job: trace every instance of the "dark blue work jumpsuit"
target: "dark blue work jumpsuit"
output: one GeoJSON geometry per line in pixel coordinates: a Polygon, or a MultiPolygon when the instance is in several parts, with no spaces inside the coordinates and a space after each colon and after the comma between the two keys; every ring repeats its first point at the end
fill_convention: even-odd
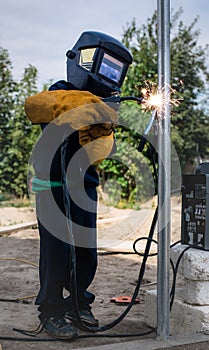
{"type": "MultiPolygon", "coordinates": [[[[40,317],[59,316],[72,309],[72,297],[70,294],[72,283],[70,272],[70,265],[71,261],[70,250],[71,241],[68,241],[69,229],[66,218],[66,210],[65,197],[63,191],[63,185],[36,193],[36,211],[39,225],[40,243],[40,261],[39,265],[40,283],[40,288],[35,304],[39,305],[40,317]],[[70,293],[64,294],[64,289],[70,293]]],[[[94,166],[88,164],[88,156],[83,151],[72,164],[73,170],[70,171],[70,176],[69,187],[73,184],[70,193],[70,209],[71,225],[70,229],[75,239],[77,287],[78,304],[80,309],[90,309],[90,304],[95,300],[95,295],[87,290],[94,278],[97,266],[96,227],[97,193],[96,187],[99,185],[98,174],[94,166]]],[[[36,175],[40,179],[47,180],[45,169],[49,158],[46,152],[50,151],[50,140],[45,147],[44,135],[48,127],[42,126],[43,132],[37,146],[35,147],[33,163],[36,175]]],[[[81,149],[78,138],[78,131],[69,134],[65,156],[66,167],[77,152],[81,149]]],[[[59,146],[54,155],[50,167],[50,181],[61,181],[62,176],[61,165],[61,146],[59,146]]],[[[64,81],[60,81],[51,86],[50,90],[63,89],[72,89],[71,85],[64,81]]],[[[54,125],[52,128],[52,140],[57,134],[62,127],[54,125]]]]}

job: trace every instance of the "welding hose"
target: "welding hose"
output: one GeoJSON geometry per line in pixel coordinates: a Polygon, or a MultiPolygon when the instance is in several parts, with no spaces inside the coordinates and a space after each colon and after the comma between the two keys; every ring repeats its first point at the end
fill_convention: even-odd
{"type": "Polygon", "coordinates": [[[66,173],[66,152],[68,141],[68,136],[63,141],[61,147],[61,159],[62,175],[64,198],[65,208],[70,241],[73,244],[70,244],[70,266],[71,288],[70,292],[72,297],[74,316],[77,324],[84,330],[90,332],[106,331],[112,328],[118,324],[128,313],[134,304],[138,294],[143,278],[145,272],[146,262],[149,256],[149,253],[152,242],[153,237],[158,215],[158,209],[156,208],[154,216],[147,241],[144,255],[138,278],[137,284],[135,289],[131,300],[127,307],[121,315],[116,319],[110,323],[106,325],[99,327],[90,327],[85,325],[80,318],[78,302],[77,291],[76,263],[76,254],[72,229],[72,224],[70,210],[70,198],[69,194],[67,178],[66,173]]]}
{"type": "MultiPolygon", "coordinates": [[[[139,279],[140,283],[138,283],[134,293],[131,301],[125,311],[114,321],[104,326],[100,327],[89,327],[83,324],[80,317],[79,312],[78,302],[77,295],[77,288],[76,265],[76,254],[75,250],[74,239],[72,229],[72,224],[70,212],[70,200],[67,180],[65,168],[66,169],[65,157],[68,139],[67,137],[63,142],[61,148],[61,154],[62,176],[65,208],[66,212],[67,221],[69,234],[71,235],[70,240],[73,244],[70,244],[70,254],[71,260],[70,265],[71,287],[71,292],[73,303],[73,308],[75,319],[78,325],[83,329],[90,332],[103,331],[107,330],[113,327],[121,321],[126,315],[134,304],[139,290],[144,273],[145,268],[146,260],[149,254],[149,250],[151,243],[151,237],[147,242],[147,246],[140,271],[139,279]]],[[[155,225],[152,225],[151,231],[153,237],[154,229],[155,225]]],[[[157,220],[157,213],[156,218],[157,220]]]]}

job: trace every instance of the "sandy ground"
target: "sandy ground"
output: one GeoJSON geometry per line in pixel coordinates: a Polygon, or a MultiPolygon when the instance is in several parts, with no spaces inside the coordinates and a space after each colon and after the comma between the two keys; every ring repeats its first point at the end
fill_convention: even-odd
{"type": "MultiPolygon", "coordinates": [[[[97,273],[90,290],[97,295],[93,307],[93,312],[100,322],[101,326],[108,324],[117,318],[125,309],[127,305],[118,305],[110,300],[117,296],[132,296],[136,285],[142,260],[140,256],[133,254],[132,245],[137,238],[148,235],[149,230],[154,213],[155,199],[153,199],[137,211],[128,209],[124,210],[109,208],[99,205],[98,235],[99,249],[99,263],[97,273]],[[117,254],[122,250],[132,254],[117,254]],[[115,253],[109,255],[110,251],[115,253]]],[[[0,267],[1,277],[0,300],[1,311],[0,316],[0,336],[21,337],[13,328],[34,329],[38,326],[39,322],[37,317],[38,313],[34,301],[39,288],[38,270],[39,248],[39,240],[38,231],[36,227],[0,236],[0,267]]],[[[139,295],[140,302],[135,304],[123,320],[113,328],[105,332],[97,333],[96,337],[79,338],[75,341],[66,343],[53,341],[47,342],[0,340],[3,350],[15,350],[46,349],[73,349],[83,348],[91,346],[99,346],[103,344],[110,344],[137,339],[155,337],[155,333],[143,336],[149,329],[144,322],[144,297],[147,289],[152,289],[156,287],[156,256],[148,259],[146,270],[139,295]],[[129,337],[128,334],[138,334],[138,337],[129,337]],[[118,337],[106,337],[107,334],[114,334],[118,337]]],[[[32,208],[1,207],[0,212],[0,228],[17,224],[35,221],[35,215],[32,208]]],[[[173,242],[180,239],[180,221],[181,207],[180,198],[177,196],[172,198],[172,233],[171,238],[173,242]]],[[[43,332],[37,338],[49,339],[47,333],[43,332]]],[[[80,331],[79,335],[88,334],[80,331]]],[[[155,245],[152,250],[156,250],[155,245]]]]}

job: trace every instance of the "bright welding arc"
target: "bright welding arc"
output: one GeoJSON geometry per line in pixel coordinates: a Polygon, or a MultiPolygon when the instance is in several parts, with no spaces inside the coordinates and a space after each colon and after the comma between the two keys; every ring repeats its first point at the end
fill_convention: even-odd
{"type": "MultiPolygon", "coordinates": [[[[167,98],[165,92],[165,88],[160,91],[159,90],[157,86],[157,84],[147,81],[145,83],[145,87],[141,89],[141,93],[143,97],[143,99],[142,108],[146,111],[155,110],[158,112],[160,112],[167,101],[165,99],[167,98]]],[[[171,98],[171,95],[175,93],[175,91],[170,87],[169,86],[170,92],[169,100],[168,102],[173,106],[178,106],[180,102],[179,100],[175,98],[171,98]]]]}

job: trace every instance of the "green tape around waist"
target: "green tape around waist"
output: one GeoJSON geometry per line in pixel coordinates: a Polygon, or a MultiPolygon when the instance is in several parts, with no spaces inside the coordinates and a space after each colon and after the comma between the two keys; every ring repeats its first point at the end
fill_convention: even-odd
{"type": "Polygon", "coordinates": [[[51,190],[51,188],[59,187],[62,186],[62,183],[59,181],[41,180],[35,176],[31,179],[32,186],[31,188],[32,192],[38,193],[38,192],[47,190],[51,190]]]}

